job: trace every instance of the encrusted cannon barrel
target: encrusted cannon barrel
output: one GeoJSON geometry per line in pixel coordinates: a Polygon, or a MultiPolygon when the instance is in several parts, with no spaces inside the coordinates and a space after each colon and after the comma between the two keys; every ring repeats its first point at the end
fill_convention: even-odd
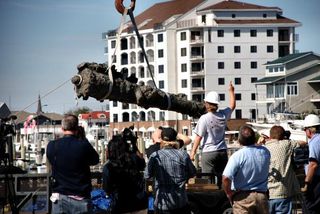
{"type": "Polygon", "coordinates": [[[86,101],[90,96],[100,101],[108,100],[117,101],[125,103],[137,104],[137,105],[146,109],[151,107],[158,108],[162,110],[169,110],[184,114],[197,118],[206,112],[204,104],[200,102],[192,101],[188,101],[185,94],[175,94],[167,93],[149,85],[141,85],[137,84],[137,78],[133,75],[127,77],[123,71],[119,72],[113,66],[108,70],[105,64],[90,63],[86,62],[78,65],[78,74],[72,78],[72,82],[75,86],[78,98],[82,97],[86,101]],[[112,72],[112,79],[109,78],[108,72],[112,72]]]}

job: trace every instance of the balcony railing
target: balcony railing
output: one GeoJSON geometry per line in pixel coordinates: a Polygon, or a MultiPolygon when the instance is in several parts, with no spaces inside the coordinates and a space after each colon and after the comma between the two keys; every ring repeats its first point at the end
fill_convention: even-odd
{"type": "Polygon", "coordinates": [[[201,70],[197,71],[191,71],[191,76],[203,76],[204,74],[204,70],[201,70]]]}

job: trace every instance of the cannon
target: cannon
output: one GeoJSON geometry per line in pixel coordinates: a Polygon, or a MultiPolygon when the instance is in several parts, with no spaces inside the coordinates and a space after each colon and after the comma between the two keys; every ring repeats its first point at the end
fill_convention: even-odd
{"type": "Polygon", "coordinates": [[[109,70],[107,64],[102,64],[85,62],[77,65],[78,73],[71,80],[75,86],[75,90],[78,98],[82,97],[85,101],[90,97],[94,98],[99,101],[109,100],[113,101],[117,101],[125,103],[135,104],[146,109],[151,108],[158,108],[162,110],[172,111],[188,115],[192,117],[197,118],[206,113],[204,103],[200,102],[187,100],[187,96],[184,94],[174,94],[165,92],[151,85],[147,85],[137,84],[137,79],[133,73],[129,77],[125,75],[127,73],[122,70],[119,73],[113,65],[109,70]]]}

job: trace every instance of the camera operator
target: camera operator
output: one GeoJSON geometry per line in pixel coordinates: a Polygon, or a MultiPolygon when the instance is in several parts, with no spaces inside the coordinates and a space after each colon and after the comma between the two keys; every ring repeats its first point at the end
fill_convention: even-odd
{"type": "Polygon", "coordinates": [[[53,179],[52,186],[52,193],[50,200],[53,202],[52,213],[91,213],[91,206],[90,193],[92,189],[91,179],[90,166],[98,164],[99,160],[99,156],[87,139],[80,140],[78,134],[79,130],[78,121],[78,117],[67,113],[62,120],[62,129],[64,136],[61,138],[56,140],[50,141],[47,147],[47,157],[52,167],[52,175],[53,179]]]}
{"type": "Polygon", "coordinates": [[[0,159],[1,163],[3,161],[5,166],[7,165],[12,166],[13,162],[13,137],[15,134],[15,129],[13,121],[18,118],[14,115],[4,119],[0,119],[0,159]]]}
{"type": "Polygon", "coordinates": [[[146,164],[142,154],[140,152],[137,147],[137,139],[131,129],[126,128],[121,135],[114,136],[108,143],[108,159],[103,169],[103,188],[108,195],[112,197],[115,203],[111,213],[120,213],[145,214],[147,213],[148,201],[147,195],[145,191],[145,184],[142,171],[144,170],[146,164]]]}

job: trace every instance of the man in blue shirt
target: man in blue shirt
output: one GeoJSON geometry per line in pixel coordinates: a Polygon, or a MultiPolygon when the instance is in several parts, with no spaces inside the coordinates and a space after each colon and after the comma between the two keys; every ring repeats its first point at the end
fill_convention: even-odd
{"type": "Polygon", "coordinates": [[[195,176],[196,170],[187,152],[179,149],[179,144],[177,141],[177,132],[171,128],[163,128],[161,135],[161,149],[152,153],[149,160],[145,173],[145,178],[148,179],[154,178],[155,180],[154,188],[155,192],[155,197],[154,206],[156,214],[186,214],[190,213],[188,206],[188,201],[185,186],[189,178],[195,176]]]}
{"type": "Polygon", "coordinates": [[[270,153],[264,146],[255,146],[255,134],[252,128],[248,126],[244,126],[240,128],[239,135],[239,143],[244,147],[237,151],[230,157],[223,174],[223,186],[227,196],[233,205],[233,213],[251,213],[268,214],[268,199],[267,192],[268,176],[270,160],[270,153]]]}
{"type": "Polygon", "coordinates": [[[98,164],[99,160],[99,155],[92,146],[86,139],[80,139],[79,133],[78,120],[77,116],[68,114],[63,117],[62,123],[63,137],[54,141],[50,141],[47,147],[47,157],[52,167],[52,176],[54,180],[51,187],[53,192],[50,199],[53,203],[52,208],[52,214],[61,213],[71,214],[76,213],[82,214],[91,212],[91,206],[90,193],[92,189],[90,166],[98,164]]]}
{"type": "Polygon", "coordinates": [[[320,133],[320,119],[317,115],[311,114],[305,117],[304,124],[304,129],[309,140],[308,144],[309,146],[309,163],[307,169],[305,180],[305,185],[302,190],[305,194],[304,193],[307,209],[308,209],[308,213],[312,214],[316,213],[320,213],[320,133]]]}

